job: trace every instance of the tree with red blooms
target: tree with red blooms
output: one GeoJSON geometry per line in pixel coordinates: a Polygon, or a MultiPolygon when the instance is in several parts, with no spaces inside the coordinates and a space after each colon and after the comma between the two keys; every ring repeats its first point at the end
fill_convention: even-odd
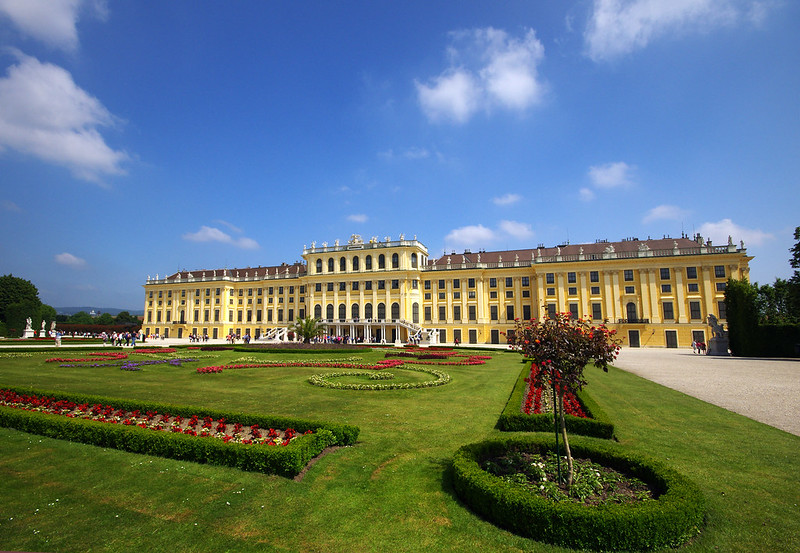
{"type": "Polygon", "coordinates": [[[509,345],[531,361],[540,369],[532,375],[534,385],[553,390],[554,398],[554,426],[559,429],[564,443],[568,466],[567,489],[573,485],[573,465],[564,418],[564,399],[566,391],[577,392],[586,384],[583,374],[585,367],[591,363],[607,372],[607,365],[615,359],[619,351],[619,341],[614,338],[616,331],[608,329],[605,324],[593,325],[589,320],[575,319],[568,312],[549,315],[540,320],[516,321],[515,331],[508,339],[509,345]]]}

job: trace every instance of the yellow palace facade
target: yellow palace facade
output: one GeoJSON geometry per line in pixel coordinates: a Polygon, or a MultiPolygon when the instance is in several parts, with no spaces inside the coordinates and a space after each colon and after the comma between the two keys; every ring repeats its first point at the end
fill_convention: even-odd
{"type": "Polygon", "coordinates": [[[327,334],[359,342],[388,343],[403,342],[483,344],[505,342],[503,334],[513,331],[515,319],[528,319],[556,312],[571,312],[573,316],[608,323],[629,347],[689,347],[693,340],[705,342],[711,337],[708,316],[713,315],[725,323],[724,289],[728,278],[747,279],[750,261],[743,244],[713,245],[699,237],[618,241],[501,251],[450,253],[434,259],[418,239],[364,239],[354,234],[347,243],[303,246],[303,263],[253,268],[182,271],[163,278],[148,278],[145,286],[144,333],[171,338],[249,336],[255,341],[291,340],[290,327],[299,319],[313,316],[325,322],[327,334]]]}

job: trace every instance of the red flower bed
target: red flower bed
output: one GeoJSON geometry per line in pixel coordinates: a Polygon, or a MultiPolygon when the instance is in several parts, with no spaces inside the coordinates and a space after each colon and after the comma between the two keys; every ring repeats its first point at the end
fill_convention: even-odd
{"type": "Polygon", "coordinates": [[[91,362],[102,361],[107,359],[120,360],[128,358],[128,354],[121,352],[94,352],[86,354],[84,357],[78,358],[49,358],[44,362],[91,362]]]}
{"type": "MultiPolygon", "coordinates": [[[[542,388],[534,385],[536,373],[540,370],[536,364],[532,364],[530,377],[525,380],[529,383],[527,393],[523,402],[522,411],[526,414],[541,414],[545,412],[552,412],[552,408],[545,409],[542,401],[543,392],[542,388]]],[[[576,416],[582,418],[589,418],[583,409],[574,393],[570,391],[565,391],[564,396],[564,414],[576,416]]]]}
{"type": "MultiPolygon", "coordinates": [[[[262,444],[274,446],[287,446],[299,433],[293,429],[278,430],[270,428],[265,437],[257,425],[246,427],[236,422],[231,423],[222,418],[216,421],[207,416],[201,421],[197,415],[187,419],[178,415],[173,417],[168,413],[127,411],[108,405],[77,404],[66,400],[56,400],[51,397],[19,394],[9,390],[0,390],[0,405],[13,408],[84,419],[113,424],[132,425],[156,431],[180,432],[191,436],[208,437],[245,444],[262,444]]],[[[310,429],[304,434],[311,434],[310,429]]]]}
{"type": "Polygon", "coordinates": [[[201,367],[197,369],[197,373],[219,373],[226,369],[258,368],[297,367],[349,368],[350,369],[362,369],[379,370],[401,366],[404,361],[396,360],[382,360],[374,365],[347,363],[323,362],[298,362],[241,364],[201,367]]]}

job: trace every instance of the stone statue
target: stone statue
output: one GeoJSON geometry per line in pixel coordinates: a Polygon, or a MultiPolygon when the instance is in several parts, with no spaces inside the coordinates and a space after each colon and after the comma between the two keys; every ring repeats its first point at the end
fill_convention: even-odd
{"type": "Polygon", "coordinates": [[[708,323],[712,329],[712,336],[715,338],[721,338],[725,337],[725,332],[723,326],[719,324],[716,315],[710,314],[707,319],[708,319],[708,323]]]}
{"type": "Polygon", "coordinates": [[[43,319],[41,323],[41,332],[45,332],[46,325],[46,321],[43,319]]]}
{"type": "Polygon", "coordinates": [[[613,244],[609,244],[605,249],[604,252],[607,253],[614,253],[615,251],[613,244]]]}
{"type": "Polygon", "coordinates": [[[56,323],[54,319],[51,323],[50,328],[50,332],[53,333],[55,332],[56,328],[56,323]]]}
{"type": "Polygon", "coordinates": [[[32,331],[32,321],[31,317],[27,317],[26,320],[26,324],[25,331],[32,331]]]}

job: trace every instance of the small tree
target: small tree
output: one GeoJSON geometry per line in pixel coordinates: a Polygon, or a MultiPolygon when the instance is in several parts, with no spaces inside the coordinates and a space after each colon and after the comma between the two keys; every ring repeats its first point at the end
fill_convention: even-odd
{"type": "Polygon", "coordinates": [[[583,374],[585,367],[591,363],[607,372],[608,363],[614,360],[619,350],[619,341],[614,338],[616,331],[610,330],[603,324],[596,326],[583,319],[571,319],[570,313],[558,313],[540,320],[521,321],[517,320],[514,334],[508,338],[510,346],[532,361],[540,370],[533,372],[533,385],[552,389],[555,397],[554,408],[554,426],[559,429],[564,443],[568,470],[566,484],[569,489],[573,481],[573,463],[567,435],[564,413],[564,396],[567,391],[577,392],[586,384],[583,374]]]}
{"type": "Polygon", "coordinates": [[[296,333],[303,341],[303,343],[310,343],[310,340],[321,335],[325,332],[325,326],[320,319],[310,317],[297,320],[290,330],[296,333]]]}

